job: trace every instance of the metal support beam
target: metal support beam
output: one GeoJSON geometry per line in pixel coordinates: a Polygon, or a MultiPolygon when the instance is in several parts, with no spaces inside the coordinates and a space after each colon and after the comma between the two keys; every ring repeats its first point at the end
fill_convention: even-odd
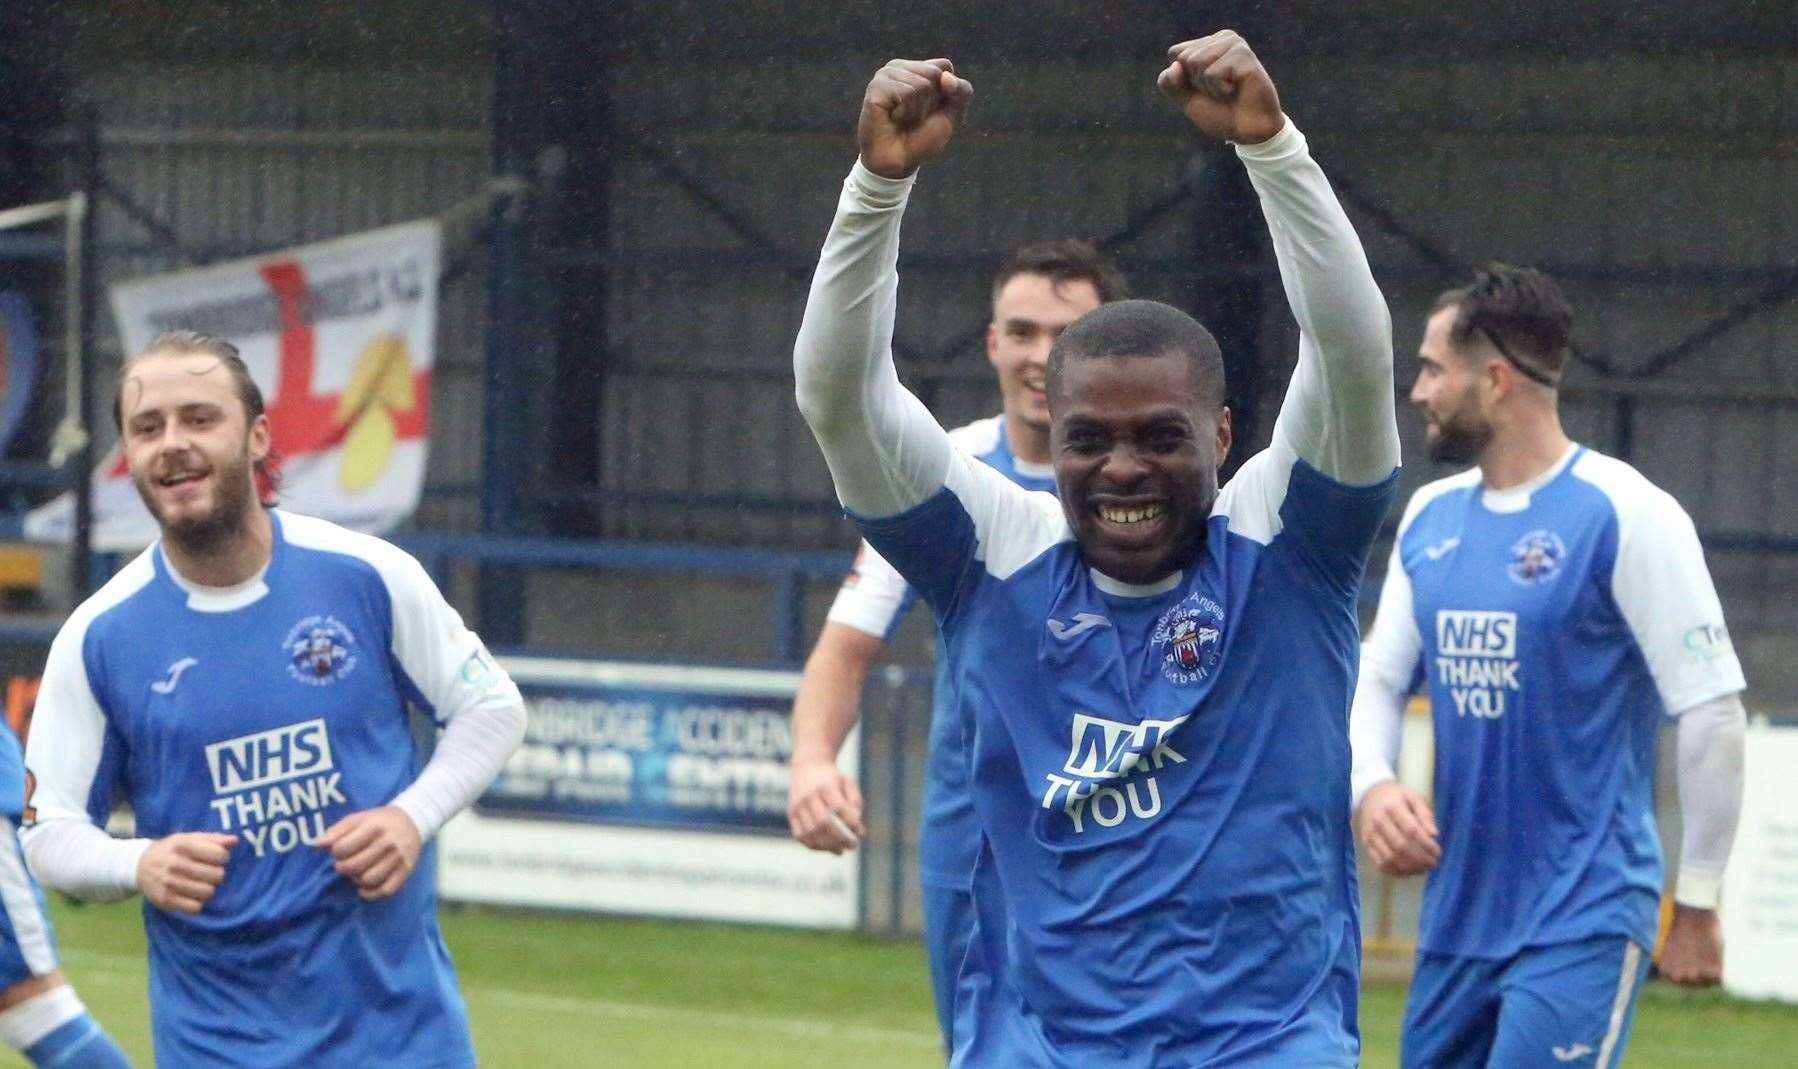
{"type": "Polygon", "coordinates": [[[80,161],[82,209],[71,237],[73,242],[68,269],[75,274],[75,307],[64,310],[73,320],[68,336],[77,356],[70,362],[79,380],[69,399],[75,410],[64,415],[73,421],[77,437],[65,437],[60,445],[74,445],[72,453],[66,458],[73,466],[73,491],[75,495],[75,527],[70,548],[71,588],[78,603],[99,585],[92,545],[92,475],[95,459],[92,432],[97,413],[93,329],[98,297],[98,274],[94,244],[95,222],[101,178],[98,114],[90,107],[82,116],[83,137],[80,161]]]}

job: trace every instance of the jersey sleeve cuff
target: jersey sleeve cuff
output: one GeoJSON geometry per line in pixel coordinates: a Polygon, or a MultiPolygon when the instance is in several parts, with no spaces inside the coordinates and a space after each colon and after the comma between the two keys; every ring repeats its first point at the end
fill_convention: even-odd
{"type": "Polygon", "coordinates": [[[419,835],[421,843],[430,841],[440,829],[441,825],[445,821],[439,817],[436,807],[428,803],[419,792],[410,787],[394,798],[391,804],[405,814],[412,822],[419,835]]]}
{"type": "Polygon", "coordinates": [[[1705,872],[1681,871],[1678,875],[1674,892],[1674,901],[1679,905],[1698,909],[1715,910],[1720,902],[1721,884],[1721,874],[1705,872]]]}
{"type": "Polygon", "coordinates": [[[1278,133],[1266,140],[1255,144],[1235,144],[1235,151],[1246,164],[1263,164],[1279,162],[1304,153],[1307,146],[1307,140],[1288,116],[1278,133]]]}
{"type": "Polygon", "coordinates": [[[917,172],[899,179],[892,179],[877,174],[866,168],[858,157],[845,184],[857,201],[870,209],[890,209],[901,205],[905,202],[916,179],[917,172]]]}

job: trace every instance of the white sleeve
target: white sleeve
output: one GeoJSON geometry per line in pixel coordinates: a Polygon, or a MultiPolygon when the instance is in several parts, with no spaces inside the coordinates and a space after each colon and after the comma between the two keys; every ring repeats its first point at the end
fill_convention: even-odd
{"type": "Polygon", "coordinates": [[[852,571],[845,579],[827,615],[827,621],[843,624],[885,641],[905,604],[908,585],[896,569],[864,541],[859,548],[852,571]]]}
{"type": "Polygon", "coordinates": [[[1396,766],[1402,738],[1404,708],[1423,643],[1416,625],[1411,584],[1400,559],[1399,546],[1395,540],[1382,588],[1375,619],[1362,650],[1355,694],[1351,706],[1349,732],[1352,752],[1352,806],[1357,808],[1366,792],[1378,783],[1397,778],[1396,766]]]}
{"type": "Polygon", "coordinates": [[[467,806],[492,782],[524,737],[525,711],[522,697],[510,677],[493,660],[476,634],[466,627],[418,562],[396,550],[394,559],[383,562],[382,573],[393,602],[393,653],[408,681],[444,730],[432,755],[414,782],[391,802],[410,816],[423,838],[429,839],[449,818],[467,806]]]}
{"type": "Polygon", "coordinates": [[[1671,496],[1657,488],[1645,487],[1636,501],[1620,506],[1617,556],[1612,576],[1612,594],[1647,663],[1667,713],[1675,716],[1712,699],[1744,691],[1745,680],[1726,628],[1720,604],[1692,520],[1671,496]]]}
{"type": "Polygon", "coordinates": [[[951,450],[948,435],[919,400],[900,384],[891,354],[898,279],[896,269],[900,221],[913,179],[889,180],[867,171],[858,160],[845,182],[836,216],[820,256],[795,346],[796,400],[826,458],[841,504],[867,519],[894,516],[924,502],[943,485],[951,450]]]}
{"type": "Polygon", "coordinates": [[[97,823],[106,817],[89,811],[93,805],[109,809],[114,784],[95,783],[103,775],[112,775],[103,761],[107,728],[106,716],[89,682],[82,651],[88,616],[77,613],[53,641],[39,689],[27,745],[28,788],[21,840],[30,866],[45,885],[82,898],[102,900],[121,898],[136,892],[136,867],[149,839],[116,840],[97,823]]]}
{"type": "Polygon", "coordinates": [[[30,868],[42,884],[86,901],[115,901],[137,893],[136,869],[151,839],[116,839],[86,820],[39,820],[30,835],[21,835],[30,868]]]}
{"type": "Polygon", "coordinates": [[[1738,695],[1730,694],[1686,710],[1677,721],[1677,779],[1683,829],[1674,898],[1679,904],[1715,910],[1719,901],[1721,880],[1735,836],[1742,803],[1746,714],[1738,695]]]}
{"type": "Polygon", "coordinates": [[[1298,361],[1274,430],[1275,448],[1286,448],[1337,482],[1365,486],[1384,480],[1399,463],[1390,315],[1358,238],[1320,168],[1310,156],[1304,136],[1288,118],[1280,133],[1260,144],[1236,146],[1265,214],[1288,302],[1301,329],[1298,361]]]}

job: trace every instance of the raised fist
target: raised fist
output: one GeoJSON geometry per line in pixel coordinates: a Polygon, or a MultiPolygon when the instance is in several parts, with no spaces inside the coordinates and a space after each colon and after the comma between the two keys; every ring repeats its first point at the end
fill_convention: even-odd
{"type": "Polygon", "coordinates": [[[1197,128],[1208,135],[1238,144],[1254,144],[1272,138],[1286,123],[1273,82],[1246,42],[1234,31],[1226,30],[1198,39],[1183,42],[1168,49],[1168,63],[1158,78],[1158,87],[1178,104],[1197,128]]]}
{"type": "Polygon", "coordinates": [[[861,161],[870,171],[888,178],[903,178],[940,153],[951,138],[973,96],[972,84],[956,76],[948,58],[917,61],[895,59],[886,64],[871,80],[864,95],[857,129],[861,161]]]}

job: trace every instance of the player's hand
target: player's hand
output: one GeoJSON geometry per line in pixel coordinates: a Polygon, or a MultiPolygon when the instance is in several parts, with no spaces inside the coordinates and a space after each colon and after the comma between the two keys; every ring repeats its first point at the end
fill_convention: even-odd
{"type": "Polygon", "coordinates": [[[416,867],[422,846],[421,836],[410,816],[396,806],[389,805],[353,813],[339,820],[324,832],[316,844],[332,853],[335,871],[355,885],[361,898],[372,901],[391,896],[399,890],[416,867]]]}
{"type": "Polygon", "coordinates": [[[865,833],[862,796],[854,780],[844,775],[831,760],[796,761],[792,769],[790,788],[789,823],[793,837],[811,849],[839,854],[855,848],[865,833]]]}
{"type": "Polygon", "coordinates": [[[1168,49],[1167,62],[1156,83],[1204,134],[1239,144],[1257,144],[1278,134],[1286,122],[1273,81],[1245,41],[1234,31],[1224,30],[1205,37],[1182,42],[1168,49]]]}
{"type": "Polygon", "coordinates": [[[857,132],[862,164],[872,172],[890,178],[903,178],[943,151],[962,119],[974,92],[969,82],[956,76],[948,58],[919,61],[894,59],[885,65],[870,81],[862,103],[857,132]]]}
{"type": "Polygon", "coordinates": [[[1377,867],[1390,876],[1410,876],[1420,874],[1434,867],[1440,859],[1439,832],[1429,803],[1421,794],[1390,779],[1369,789],[1357,812],[1358,830],[1362,844],[1377,867]]]}
{"type": "Polygon", "coordinates": [[[1675,904],[1673,916],[1658,965],[1661,975],[1677,984],[1696,987],[1716,985],[1721,981],[1723,945],[1719,921],[1716,911],[1675,904]]]}
{"type": "Polygon", "coordinates": [[[198,914],[223,880],[230,851],[239,840],[236,835],[208,832],[173,833],[153,841],[140,857],[136,872],[136,883],[139,891],[151,904],[166,911],[198,914]]]}

